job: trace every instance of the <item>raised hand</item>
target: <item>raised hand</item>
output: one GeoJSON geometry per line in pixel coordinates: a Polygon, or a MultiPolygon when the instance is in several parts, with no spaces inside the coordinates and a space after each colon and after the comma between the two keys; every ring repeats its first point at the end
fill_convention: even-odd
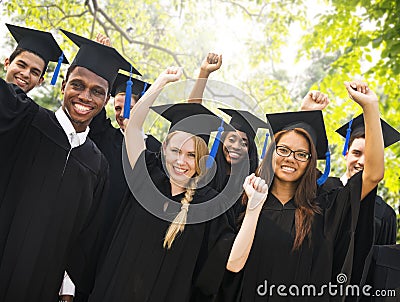
{"type": "Polygon", "coordinates": [[[261,208],[266,199],[268,194],[268,186],[265,182],[265,180],[261,178],[254,175],[254,173],[246,177],[246,178],[244,182],[243,187],[248,198],[247,210],[253,210],[261,205],[261,208]]]}
{"type": "Polygon", "coordinates": [[[322,110],[326,108],[329,103],[329,100],[327,94],[325,94],[319,91],[315,90],[310,90],[303,99],[302,102],[300,110],[304,111],[317,110],[322,110]]]}
{"type": "Polygon", "coordinates": [[[96,38],[96,42],[97,42],[106,46],[112,47],[111,46],[111,42],[109,38],[109,37],[106,36],[100,33],[98,34],[97,34],[96,38]]]}
{"type": "Polygon", "coordinates": [[[344,82],[344,84],[348,92],[349,97],[356,102],[362,107],[366,105],[377,103],[378,103],[378,99],[375,93],[368,87],[367,83],[364,82],[360,80],[353,80],[355,81],[348,82],[344,82]]]}
{"type": "Polygon", "coordinates": [[[204,59],[200,67],[202,71],[207,73],[209,74],[217,70],[221,67],[222,63],[222,54],[220,55],[213,53],[208,53],[207,57],[204,59]]]}
{"type": "Polygon", "coordinates": [[[159,78],[163,80],[165,85],[166,84],[172,82],[178,81],[181,77],[183,73],[182,67],[176,67],[173,66],[169,67],[159,75],[159,78]]]}

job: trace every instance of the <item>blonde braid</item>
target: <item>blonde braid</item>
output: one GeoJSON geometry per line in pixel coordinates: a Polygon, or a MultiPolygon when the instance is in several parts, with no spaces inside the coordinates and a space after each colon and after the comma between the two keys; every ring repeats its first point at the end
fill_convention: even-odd
{"type": "Polygon", "coordinates": [[[197,185],[197,180],[191,180],[189,184],[189,188],[186,190],[184,198],[181,201],[182,206],[180,211],[171,224],[167,230],[163,245],[164,248],[170,249],[175,238],[178,233],[183,231],[187,220],[187,216],[189,205],[192,200],[195,193],[195,189],[197,185]],[[193,183],[193,186],[190,186],[190,183],[193,183]]]}

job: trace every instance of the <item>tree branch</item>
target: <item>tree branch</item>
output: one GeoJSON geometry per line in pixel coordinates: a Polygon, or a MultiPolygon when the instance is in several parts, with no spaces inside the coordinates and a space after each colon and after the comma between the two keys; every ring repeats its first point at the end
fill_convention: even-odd
{"type": "MultiPolygon", "coordinates": [[[[123,38],[127,40],[130,44],[134,44],[141,45],[159,50],[166,53],[171,56],[178,66],[181,67],[183,66],[179,59],[177,54],[173,52],[168,49],[151,43],[135,40],[130,37],[127,32],[120,27],[117,23],[104,12],[102,8],[97,7],[97,12],[105,18],[105,20],[113,26],[115,30],[119,32],[123,38]]],[[[103,28],[106,28],[106,24],[98,19],[97,22],[102,25],[103,28]]],[[[184,69],[183,73],[186,78],[188,78],[188,76],[184,69]]],[[[94,17],[94,13],[93,11],[88,11],[93,15],[94,17]]],[[[96,3],[97,6],[97,4],[96,0],[92,0],[92,2],[96,3]]],[[[89,8],[90,10],[90,6],[88,4],[89,8]]]]}

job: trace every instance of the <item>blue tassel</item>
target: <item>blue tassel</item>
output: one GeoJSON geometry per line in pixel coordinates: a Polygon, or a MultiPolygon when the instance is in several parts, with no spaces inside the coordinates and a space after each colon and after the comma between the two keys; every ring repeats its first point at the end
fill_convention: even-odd
{"type": "Polygon", "coordinates": [[[56,68],[55,68],[51,82],[51,84],[53,87],[56,83],[58,77],[62,62],[63,62],[64,58],[63,52],[59,57],[58,62],[56,68]]]}
{"type": "Polygon", "coordinates": [[[266,133],[266,137],[264,143],[261,156],[261,159],[263,159],[265,155],[266,151],[267,144],[269,136],[269,133],[266,133]]]}
{"type": "Polygon", "coordinates": [[[139,98],[141,98],[143,96],[147,89],[148,83],[146,82],[144,82],[144,87],[141,93],[139,98]]]}
{"type": "Polygon", "coordinates": [[[129,119],[130,115],[131,100],[132,92],[132,87],[133,83],[131,79],[132,75],[132,66],[131,64],[130,76],[129,80],[126,83],[125,99],[124,106],[124,110],[123,117],[127,119],[129,119]]]}
{"type": "Polygon", "coordinates": [[[318,186],[320,186],[325,183],[329,175],[330,171],[330,154],[329,150],[328,151],[325,155],[326,155],[326,164],[324,172],[322,176],[318,178],[317,183],[318,186]]]}
{"type": "Polygon", "coordinates": [[[344,147],[342,153],[342,154],[344,157],[347,153],[349,145],[350,137],[351,133],[351,129],[353,121],[353,120],[354,119],[350,120],[348,128],[347,127],[345,142],[344,147]]]}
{"type": "Polygon", "coordinates": [[[209,157],[207,158],[206,167],[208,169],[212,167],[216,154],[218,150],[221,135],[224,130],[223,126],[224,122],[221,117],[221,124],[219,128],[218,127],[218,132],[215,139],[211,149],[209,157]]]}

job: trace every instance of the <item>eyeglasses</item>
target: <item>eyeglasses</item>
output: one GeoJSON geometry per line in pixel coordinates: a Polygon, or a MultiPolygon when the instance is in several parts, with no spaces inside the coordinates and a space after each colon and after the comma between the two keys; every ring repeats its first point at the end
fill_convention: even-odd
{"type": "Polygon", "coordinates": [[[280,156],[284,157],[288,157],[293,153],[295,159],[302,162],[306,162],[311,156],[312,155],[304,151],[294,151],[284,146],[276,146],[276,153],[280,156]]]}

